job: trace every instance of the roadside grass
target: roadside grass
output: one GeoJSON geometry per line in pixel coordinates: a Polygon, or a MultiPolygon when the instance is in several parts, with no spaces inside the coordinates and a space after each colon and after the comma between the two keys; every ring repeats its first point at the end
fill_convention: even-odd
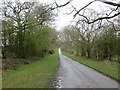
{"type": "Polygon", "coordinates": [[[56,71],[57,73],[58,63],[58,50],[56,50],[55,53],[48,56],[46,56],[37,61],[30,64],[19,67],[18,68],[17,70],[10,70],[3,73],[2,88],[49,88],[52,84],[53,81],[55,77],[56,71]]]}
{"type": "Polygon", "coordinates": [[[113,61],[108,61],[104,60],[106,61],[100,60],[102,61],[98,60],[88,59],[79,57],[72,54],[69,54],[65,52],[63,52],[64,55],[70,58],[71,58],[76,61],[87,66],[92,68],[95,69],[95,70],[100,72],[107,76],[108,76],[118,81],[120,78],[117,76],[120,75],[120,73],[118,73],[118,63],[113,61]]]}

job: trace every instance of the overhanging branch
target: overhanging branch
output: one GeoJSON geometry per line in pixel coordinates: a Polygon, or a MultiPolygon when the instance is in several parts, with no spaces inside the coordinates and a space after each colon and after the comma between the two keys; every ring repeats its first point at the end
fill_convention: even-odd
{"type": "MultiPolygon", "coordinates": [[[[101,17],[96,19],[92,21],[89,21],[87,17],[83,15],[80,14],[80,12],[94,2],[97,1],[110,5],[118,7],[114,10],[117,10],[120,6],[120,4],[118,3],[114,3],[109,1],[103,0],[95,0],[93,1],[92,1],[86,5],[82,8],[78,10],[78,11],[74,8],[76,11],[76,12],[73,17],[75,18],[77,14],[78,15],[83,17],[87,20],[84,20],[89,24],[93,23],[99,20],[108,19],[114,18],[115,17],[119,15],[120,15],[120,12],[117,13],[112,16],[101,17]]],[[[113,11],[110,13],[111,14],[113,11]]]]}
{"type": "Polygon", "coordinates": [[[119,13],[115,14],[112,16],[106,17],[108,16],[104,17],[98,18],[92,21],[89,21],[86,23],[90,24],[100,20],[106,19],[110,19],[119,15],[120,15],[120,11],[119,13]]]}

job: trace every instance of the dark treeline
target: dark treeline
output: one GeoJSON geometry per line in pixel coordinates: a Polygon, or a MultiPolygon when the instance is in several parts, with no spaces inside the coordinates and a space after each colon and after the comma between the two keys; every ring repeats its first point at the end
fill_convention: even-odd
{"type": "Polygon", "coordinates": [[[119,46],[120,42],[120,38],[117,34],[117,32],[114,27],[111,26],[113,25],[105,25],[104,28],[103,28],[96,30],[93,25],[89,25],[89,23],[86,27],[82,28],[76,26],[70,25],[67,26],[60,32],[61,34],[62,35],[60,41],[61,41],[60,45],[61,43],[62,50],[63,50],[69,53],[75,54],[75,55],[89,58],[93,58],[101,60],[113,60],[113,57],[115,58],[114,60],[118,60],[118,58],[120,55],[120,48],[119,46]]]}
{"type": "Polygon", "coordinates": [[[2,28],[2,53],[4,61],[9,58],[8,62],[11,59],[24,59],[36,57],[41,57],[45,55],[46,54],[52,54],[53,52],[53,47],[54,47],[57,35],[56,33],[57,33],[55,29],[51,27],[52,21],[54,20],[55,14],[51,11],[49,10],[49,6],[44,4],[40,4],[36,2],[23,2],[18,1],[14,2],[4,2],[3,9],[2,28]]]}

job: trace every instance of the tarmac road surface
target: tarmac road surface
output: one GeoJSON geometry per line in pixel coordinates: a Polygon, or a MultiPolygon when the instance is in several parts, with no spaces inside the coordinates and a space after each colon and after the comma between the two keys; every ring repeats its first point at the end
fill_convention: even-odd
{"type": "Polygon", "coordinates": [[[62,54],[60,48],[59,50],[60,66],[58,71],[58,75],[57,79],[56,88],[118,88],[118,83],[115,81],[109,78],[94,70],[77,62],[67,57],[62,54]]]}

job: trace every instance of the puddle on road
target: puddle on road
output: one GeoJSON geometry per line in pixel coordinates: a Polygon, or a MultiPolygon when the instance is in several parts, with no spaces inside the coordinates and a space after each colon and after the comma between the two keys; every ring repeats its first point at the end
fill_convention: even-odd
{"type": "Polygon", "coordinates": [[[61,82],[63,77],[59,77],[54,81],[53,86],[55,88],[62,88],[62,83],[61,82]]]}

